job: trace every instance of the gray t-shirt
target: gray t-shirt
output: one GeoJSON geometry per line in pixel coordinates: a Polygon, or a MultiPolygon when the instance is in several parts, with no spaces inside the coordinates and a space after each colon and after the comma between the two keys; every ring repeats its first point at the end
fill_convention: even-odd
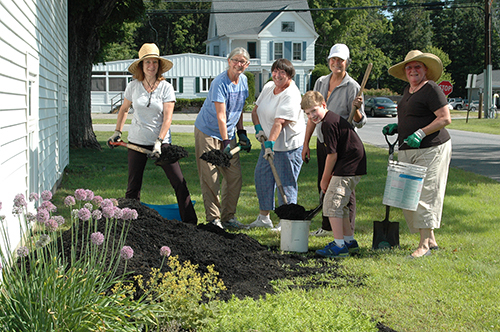
{"type": "MultiPolygon", "coordinates": [[[[174,89],[171,84],[164,80],[161,80],[158,86],[151,94],[146,91],[141,81],[133,80],[127,87],[125,91],[125,98],[132,102],[134,111],[131,125],[129,130],[128,139],[131,142],[142,145],[153,145],[158,137],[163,123],[163,103],[176,101],[174,89]],[[151,102],[148,108],[147,106],[151,96],[151,102]]],[[[171,143],[170,129],[162,142],[166,143],[171,143]]]]}
{"type": "MultiPolygon", "coordinates": [[[[360,89],[360,85],[346,73],[344,78],[341,83],[335,88],[327,99],[330,79],[333,73],[329,73],[331,74],[320,77],[315,83],[313,90],[321,93],[326,101],[327,109],[339,115],[343,118],[347,120],[352,109],[352,102],[356,97],[360,89]]],[[[353,121],[353,126],[356,128],[362,128],[366,122],[366,115],[364,109],[364,104],[362,104],[360,110],[362,117],[361,121],[357,122],[353,121]]],[[[324,142],[323,135],[321,131],[321,121],[316,127],[316,133],[319,141],[323,143],[324,142]]]]}

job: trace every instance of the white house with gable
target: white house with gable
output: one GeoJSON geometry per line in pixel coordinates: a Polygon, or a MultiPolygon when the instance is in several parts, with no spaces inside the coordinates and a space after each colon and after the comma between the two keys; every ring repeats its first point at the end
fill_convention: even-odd
{"type": "Polygon", "coordinates": [[[64,168],[69,164],[68,79],[68,63],[67,0],[1,0],[0,5],[0,61],[1,65],[0,80],[0,166],[0,200],[2,207],[0,214],[6,216],[4,223],[8,227],[11,243],[15,245],[19,242],[18,218],[11,214],[14,196],[21,193],[28,199],[29,193],[34,192],[39,194],[45,190],[53,190],[61,178],[64,168]]]}
{"type": "Polygon", "coordinates": [[[295,81],[301,92],[305,93],[309,88],[310,75],[315,65],[315,42],[318,37],[309,11],[299,11],[309,8],[307,1],[303,0],[296,1],[292,0],[276,0],[264,2],[246,1],[213,1],[206,46],[206,54],[225,57],[236,47],[244,47],[250,52],[251,64],[247,70],[255,74],[256,80],[256,89],[257,93],[261,91],[263,86],[271,76],[270,68],[276,59],[285,58],[291,61],[296,71],[295,81]]]}

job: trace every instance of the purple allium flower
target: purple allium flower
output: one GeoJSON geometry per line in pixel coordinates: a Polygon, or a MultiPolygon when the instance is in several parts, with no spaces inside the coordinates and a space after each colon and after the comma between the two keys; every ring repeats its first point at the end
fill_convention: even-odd
{"type": "Polygon", "coordinates": [[[56,212],[57,210],[57,208],[52,202],[48,201],[44,201],[41,205],[41,207],[45,209],[50,212],[56,212]]]}
{"type": "Polygon", "coordinates": [[[160,255],[162,256],[166,256],[166,257],[170,256],[171,253],[171,249],[167,246],[162,246],[160,249],[160,255]]]}
{"type": "Polygon", "coordinates": [[[27,203],[23,194],[17,194],[14,199],[14,206],[17,207],[22,207],[27,206],[27,203]]]}
{"type": "Polygon", "coordinates": [[[91,213],[87,208],[83,207],[85,208],[81,208],[78,212],[78,216],[81,220],[85,221],[89,220],[91,216],[91,213]]]}
{"type": "Polygon", "coordinates": [[[78,214],[79,210],[77,209],[73,209],[71,213],[71,216],[74,218],[78,218],[78,214]]]}
{"type": "Polygon", "coordinates": [[[102,217],[102,213],[101,211],[96,209],[92,211],[92,216],[93,220],[97,220],[96,221],[101,219],[102,217]]]}
{"type": "Polygon", "coordinates": [[[127,207],[126,207],[122,209],[122,214],[123,212],[122,218],[124,221],[128,220],[132,220],[133,214],[133,210],[127,207]]]}
{"type": "Polygon", "coordinates": [[[85,200],[87,201],[91,201],[94,197],[94,192],[88,189],[84,191],[86,192],[86,196],[85,200]]]}
{"type": "Polygon", "coordinates": [[[113,198],[110,199],[114,206],[118,206],[119,204],[117,199],[113,198]]]}
{"type": "Polygon", "coordinates": [[[94,244],[99,246],[100,245],[104,242],[104,235],[100,232],[96,232],[91,234],[91,242],[94,244]]]}
{"type": "Polygon", "coordinates": [[[25,257],[29,254],[29,250],[26,246],[22,246],[17,249],[17,255],[20,257],[25,257]]]}
{"type": "Polygon", "coordinates": [[[81,201],[81,200],[85,200],[87,196],[85,189],[79,189],[75,190],[75,199],[81,201]]]}
{"type": "Polygon", "coordinates": [[[114,207],[111,207],[107,206],[102,209],[102,215],[106,218],[108,219],[113,218],[114,214],[114,207]]]}
{"type": "Polygon", "coordinates": [[[58,222],[54,219],[50,219],[45,223],[46,229],[50,232],[55,232],[58,228],[58,222]]]}
{"type": "Polygon", "coordinates": [[[37,221],[44,224],[49,220],[50,215],[48,211],[46,209],[42,208],[38,208],[37,214],[36,217],[37,221]]]}
{"type": "Polygon", "coordinates": [[[47,234],[42,234],[39,239],[35,244],[37,248],[40,248],[46,246],[49,242],[50,244],[50,236],[47,234]]]}
{"type": "Polygon", "coordinates": [[[138,218],[138,214],[137,210],[133,209],[132,210],[132,216],[131,220],[136,220],[138,218]]]}
{"type": "Polygon", "coordinates": [[[32,192],[29,196],[29,201],[37,201],[39,200],[39,196],[38,193],[34,192],[32,192]]]}
{"type": "Polygon", "coordinates": [[[71,195],[67,196],[64,200],[64,202],[65,206],[72,206],[76,204],[75,198],[72,196],[71,195]]]}
{"type": "Polygon", "coordinates": [[[52,199],[52,192],[48,190],[46,190],[41,193],[41,196],[44,201],[48,201],[52,199]]]}
{"type": "Polygon", "coordinates": [[[21,206],[14,206],[12,212],[12,214],[17,215],[19,215],[23,213],[23,207],[21,206]]]}
{"type": "Polygon", "coordinates": [[[120,254],[120,255],[123,259],[128,260],[132,258],[134,253],[133,249],[129,246],[125,246],[121,249],[120,254]]]}
{"type": "Polygon", "coordinates": [[[109,207],[113,207],[113,202],[109,199],[104,199],[101,203],[101,208],[109,207]]]}
{"type": "Polygon", "coordinates": [[[31,212],[28,212],[26,216],[27,220],[27,221],[31,223],[37,220],[37,219],[36,215],[31,212]]]}
{"type": "Polygon", "coordinates": [[[63,216],[54,216],[53,219],[56,220],[56,221],[58,225],[59,226],[63,225],[65,222],[65,220],[63,216]]]}
{"type": "Polygon", "coordinates": [[[123,215],[123,214],[122,210],[118,207],[114,207],[114,218],[119,219],[121,219],[123,215]]]}
{"type": "Polygon", "coordinates": [[[93,197],[92,202],[95,206],[100,207],[101,203],[102,203],[103,199],[102,197],[97,195],[98,196],[94,196],[94,199],[93,197]]]}
{"type": "Polygon", "coordinates": [[[90,203],[85,203],[84,206],[86,208],[90,211],[94,210],[93,209],[93,205],[90,203]]]}

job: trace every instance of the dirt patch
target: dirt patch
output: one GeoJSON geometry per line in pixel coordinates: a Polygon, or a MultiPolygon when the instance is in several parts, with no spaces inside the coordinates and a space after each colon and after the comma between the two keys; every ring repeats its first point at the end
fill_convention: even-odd
{"type": "MultiPolygon", "coordinates": [[[[214,265],[214,269],[218,272],[227,289],[218,295],[221,300],[229,300],[233,294],[239,298],[250,297],[256,299],[263,295],[275,292],[269,281],[281,279],[291,279],[302,276],[307,277],[314,275],[328,274],[330,279],[343,278],[346,283],[362,286],[362,277],[349,275],[344,272],[340,273],[337,263],[308,255],[288,253],[283,254],[276,248],[271,248],[262,245],[257,241],[245,234],[229,233],[211,224],[203,224],[196,226],[174,220],[167,220],[162,217],[154,210],[142,205],[138,201],[127,199],[119,199],[120,208],[128,207],[137,210],[139,219],[131,221],[126,244],[134,249],[134,255],[127,263],[127,272],[133,271],[133,275],[143,275],[146,279],[152,268],[159,268],[161,264],[160,247],[169,245],[172,255],[178,255],[180,262],[187,261],[198,265],[198,271],[205,274],[207,265],[214,265]],[[314,268],[298,266],[312,259],[317,262],[314,268]]],[[[289,287],[309,289],[319,287],[324,287],[327,281],[307,278],[308,282],[296,283],[289,287]]],[[[379,331],[388,332],[394,331],[379,323],[379,331]]],[[[65,232],[62,237],[69,237],[71,232],[65,232]]],[[[123,272],[123,265],[118,268],[119,273],[123,272]]],[[[119,220],[118,225],[124,225],[119,220]]],[[[101,222],[99,228],[104,228],[101,222]]],[[[164,265],[163,270],[168,270],[164,265]]]]}

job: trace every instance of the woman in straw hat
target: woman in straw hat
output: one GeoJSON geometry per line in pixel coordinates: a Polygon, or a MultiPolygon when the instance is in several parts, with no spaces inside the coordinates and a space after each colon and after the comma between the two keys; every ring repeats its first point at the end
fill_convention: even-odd
{"type": "Polygon", "coordinates": [[[399,152],[398,157],[399,161],[427,167],[420,200],[416,211],[403,210],[404,215],[411,233],[420,233],[419,247],[408,257],[413,258],[431,255],[432,250],[439,249],[433,230],[440,227],[443,204],[451,155],[451,140],[448,131],[444,128],[451,123],[451,118],[446,97],[435,82],[441,77],[443,67],[440,58],[433,54],[414,50],[406,55],[405,60],[389,68],[389,74],[409,83],[398,106],[398,122],[384,126],[382,132],[387,135],[398,133],[399,152]]]}
{"type": "Polygon", "coordinates": [[[245,101],[249,94],[247,78],[244,74],[250,63],[250,55],[246,49],[239,47],[232,50],[227,58],[228,68],[214,79],[210,86],[207,97],[195,121],[195,149],[197,165],[207,221],[221,228],[244,228],[245,226],[238,221],[235,215],[242,184],[242,178],[239,154],[230,157],[230,167],[215,166],[199,158],[205,152],[217,149],[230,154],[229,150],[237,146],[237,137],[242,148],[248,152],[251,148],[251,144],[243,127],[243,109],[245,101]],[[222,175],[221,186],[218,178],[222,175]]]}
{"type": "MultiPolygon", "coordinates": [[[[159,158],[163,145],[171,143],[170,128],[174,106],[176,99],[172,85],[165,80],[162,74],[171,69],[173,65],[171,61],[160,57],[158,47],[152,43],[145,43],[139,51],[139,59],[135,61],[129,66],[128,71],[133,74],[134,80],[130,82],[126,88],[123,103],[119,110],[115,132],[108,140],[108,146],[112,148],[110,141],[116,142],[121,139],[122,130],[130,108],[133,104],[134,111],[132,123],[129,130],[128,142],[153,151],[149,156],[131,149],[128,150],[128,185],[125,197],[140,200],[140,194],[144,171],[148,157],[155,159],[159,158]]],[[[160,163],[163,169],[176,193],[180,215],[183,222],[197,224],[197,217],[190,196],[189,191],[178,162],[172,164],[160,163]]]]}
{"type": "MultiPolygon", "coordinates": [[[[320,77],[316,82],[313,90],[320,92],[323,96],[327,105],[328,110],[337,114],[347,120],[354,105],[356,109],[352,123],[355,128],[361,128],[366,124],[367,118],[364,110],[363,97],[356,97],[360,89],[360,85],[346,72],[351,62],[350,53],[348,46],[344,44],[338,43],[331,47],[327,60],[331,73],[325,76],[320,77]]],[[[310,156],[309,142],[316,127],[317,141],[318,184],[318,188],[321,192],[320,184],[325,165],[327,154],[321,130],[321,123],[317,125],[308,120],[306,130],[306,136],[302,153],[303,160],[307,160],[310,156]]],[[[329,235],[333,235],[328,216],[323,216],[322,225],[319,229],[311,232],[310,235],[320,237],[329,235]]],[[[356,213],[356,200],[355,191],[352,191],[348,205],[349,211],[349,217],[352,230],[354,233],[356,213]]],[[[359,251],[359,246],[356,240],[352,236],[352,234],[346,235],[345,240],[351,252],[355,252],[359,251]]]]}

